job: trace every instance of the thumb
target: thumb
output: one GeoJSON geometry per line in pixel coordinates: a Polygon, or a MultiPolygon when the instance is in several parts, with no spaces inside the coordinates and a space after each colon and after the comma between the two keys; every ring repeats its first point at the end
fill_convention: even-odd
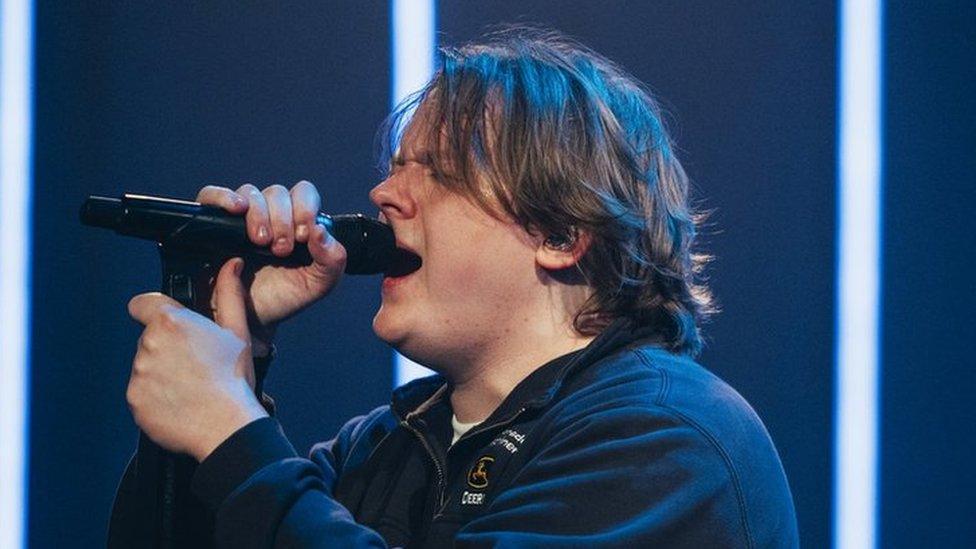
{"type": "Polygon", "coordinates": [[[245,288],[240,276],[244,265],[243,258],[231,258],[221,268],[216,279],[214,291],[214,320],[218,325],[231,331],[244,341],[250,343],[250,335],[247,320],[247,314],[245,298],[245,288]]]}
{"type": "Polygon", "coordinates": [[[345,248],[321,225],[316,224],[312,227],[308,244],[308,249],[313,259],[313,263],[308,267],[308,272],[312,277],[319,292],[323,294],[333,287],[344,271],[347,257],[345,248]]]}

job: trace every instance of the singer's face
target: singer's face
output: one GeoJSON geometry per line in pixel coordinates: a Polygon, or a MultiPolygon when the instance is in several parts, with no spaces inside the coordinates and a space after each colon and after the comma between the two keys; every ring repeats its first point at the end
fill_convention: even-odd
{"type": "Polygon", "coordinates": [[[424,161],[424,150],[412,142],[409,133],[404,139],[388,178],[372,190],[370,197],[394,229],[398,245],[416,253],[423,260],[420,269],[405,276],[385,277],[382,286],[382,304],[372,323],[377,335],[410,358],[441,372],[463,367],[494,346],[503,345],[520,312],[538,278],[535,262],[537,242],[517,224],[491,216],[468,199],[442,187],[424,161]]]}

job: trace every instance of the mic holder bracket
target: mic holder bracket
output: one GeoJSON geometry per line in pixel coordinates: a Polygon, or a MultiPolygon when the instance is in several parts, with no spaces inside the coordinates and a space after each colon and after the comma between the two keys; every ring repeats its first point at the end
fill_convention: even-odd
{"type": "Polygon", "coordinates": [[[161,242],[159,249],[162,267],[162,292],[184,306],[212,319],[210,300],[215,277],[220,268],[230,257],[216,257],[161,242]]]}
{"type": "MultiPolygon", "coordinates": [[[[129,524],[124,530],[131,532],[140,532],[143,538],[126,540],[127,547],[135,546],[140,549],[213,548],[214,515],[207,506],[191,493],[191,482],[198,463],[191,456],[175,454],[163,449],[141,431],[132,470],[137,495],[128,502],[116,501],[116,505],[139,505],[140,509],[130,511],[129,516],[141,523],[134,528],[129,524]]],[[[212,319],[211,299],[213,285],[217,272],[229,257],[216,257],[194,249],[171,244],[161,243],[159,247],[162,271],[161,291],[184,306],[212,319]]]]}

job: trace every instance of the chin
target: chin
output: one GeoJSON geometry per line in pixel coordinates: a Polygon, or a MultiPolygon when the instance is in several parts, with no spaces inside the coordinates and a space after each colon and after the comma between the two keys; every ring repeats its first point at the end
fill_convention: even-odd
{"type": "Polygon", "coordinates": [[[377,337],[389,345],[403,356],[426,367],[437,371],[437,368],[429,364],[431,358],[430,349],[421,343],[422,337],[418,338],[418,334],[411,332],[409,323],[401,316],[392,315],[390,311],[385,311],[382,307],[375,316],[372,324],[373,330],[377,337]]]}
{"type": "Polygon", "coordinates": [[[406,330],[404,325],[389,311],[385,307],[381,306],[374,317],[372,324],[374,333],[383,341],[396,349],[400,348],[406,336],[406,330]]]}

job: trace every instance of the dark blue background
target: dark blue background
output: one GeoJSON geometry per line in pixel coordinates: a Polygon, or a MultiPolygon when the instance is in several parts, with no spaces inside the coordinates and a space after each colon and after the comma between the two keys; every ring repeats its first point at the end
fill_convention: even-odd
{"type": "Polygon", "coordinates": [[[976,415],[972,399],[976,393],[976,290],[973,254],[976,249],[976,93],[976,3],[946,1],[922,4],[890,2],[887,9],[885,147],[883,321],[882,428],[880,503],[881,543],[891,547],[971,547],[976,539],[975,503],[976,481],[972,457],[976,441],[976,415]]]}
{"type": "MultiPolygon", "coordinates": [[[[386,2],[213,3],[173,7],[102,2],[70,3],[42,0],[36,11],[35,211],[31,434],[30,537],[33,547],[101,546],[115,484],[134,444],[135,431],[123,398],[138,329],[124,311],[129,297],[158,286],[158,262],[152,245],[78,226],[77,208],[88,193],[116,195],[127,190],[189,198],[204,184],[286,184],[309,178],[323,192],[327,211],[372,211],[365,193],[378,179],[373,137],[389,106],[389,16],[386,2]]],[[[744,393],[764,419],[780,451],[794,493],[804,546],[821,548],[830,544],[836,193],[836,4],[760,1],[745,7],[722,2],[574,2],[524,1],[440,2],[438,20],[441,42],[468,41],[498,22],[537,23],[565,31],[626,67],[663,99],[701,206],[714,211],[702,243],[716,257],[709,274],[723,311],[706,329],[709,343],[701,361],[744,393]]],[[[881,536],[885,547],[952,546],[974,536],[970,495],[976,487],[967,459],[974,417],[967,397],[976,387],[969,347],[976,339],[969,316],[976,306],[968,276],[976,243],[969,205],[974,193],[973,6],[960,1],[922,8],[889,6],[886,23],[885,260],[883,330],[881,536]]],[[[377,279],[347,277],[330,297],[281,329],[278,360],[269,380],[283,423],[298,448],[331,436],[344,420],[386,401],[392,379],[390,351],[371,333],[370,321],[378,303],[377,279]]]]}

